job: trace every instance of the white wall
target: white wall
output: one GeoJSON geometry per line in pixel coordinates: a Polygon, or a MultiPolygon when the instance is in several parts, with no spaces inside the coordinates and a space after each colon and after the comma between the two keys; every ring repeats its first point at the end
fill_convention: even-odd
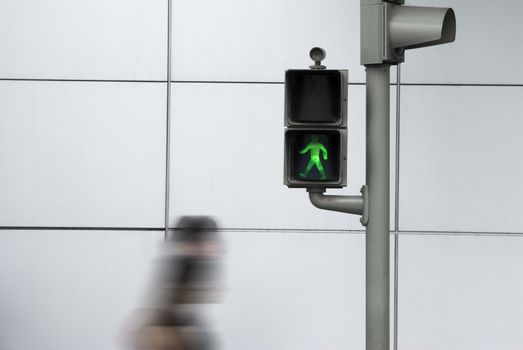
{"type": "MultiPolygon", "coordinates": [[[[364,181],[364,69],[359,64],[359,1],[338,1],[284,0],[172,1],[170,19],[167,0],[5,0],[0,3],[0,321],[0,349],[118,349],[117,332],[132,309],[139,306],[164,234],[167,116],[170,120],[170,162],[169,223],[172,227],[181,215],[201,214],[217,216],[227,244],[225,300],[208,311],[225,349],[364,349],[364,236],[357,217],[314,209],[303,191],[282,186],[283,110],[283,71],[309,66],[308,50],[315,45],[327,49],[327,67],[349,69],[349,187],[332,193],[357,194],[364,181]],[[171,77],[167,77],[169,44],[171,49],[171,77]],[[169,18],[173,33],[168,43],[169,18]]],[[[523,28],[516,16],[523,11],[521,2],[418,0],[407,4],[454,7],[457,19],[457,36],[454,44],[408,52],[402,66],[399,198],[399,349],[520,349],[523,345],[521,326],[523,285],[519,277],[523,271],[522,237],[523,173],[520,106],[523,95],[523,73],[518,67],[523,28]]],[[[391,86],[392,111],[397,89],[391,86]]]]}

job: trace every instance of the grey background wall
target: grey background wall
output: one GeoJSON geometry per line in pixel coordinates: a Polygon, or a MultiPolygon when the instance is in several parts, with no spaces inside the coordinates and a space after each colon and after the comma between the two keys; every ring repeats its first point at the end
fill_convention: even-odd
{"type": "MultiPolygon", "coordinates": [[[[364,235],[356,217],[314,209],[308,202],[304,191],[287,189],[282,184],[283,112],[283,71],[309,65],[308,50],[313,46],[326,47],[329,68],[349,68],[349,188],[332,193],[356,194],[364,181],[364,70],[359,64],[359,1],[283,1],[75,0],[4,0],[0,1],[0,335],[0,349],[119,349],[118,334],[128,314],[144,302],[145,290],[168,223],[172,228],[181,215],[206,214],[218,217],[227,246],[224,302],[209,309],[209,320],[220,333],[224,349],[364,349],[364,235]],[[170,155],[166,164],[169,133],[170,155]]],[[[416,0],[407,4],[454,7],[459,27],[455,44],[408,52],[402,71],[400,102],[399,179],[392,178],[393,193],[398,182],[399,220],[390,227],[399,229],[398,349],[520,349],[523,345],[523,238],[523,182],[521,102],[523,98],[523,70],[518,68],[523,32],[518,16],[523,12],[522,2],[416,0]]],[[[391,86],[393,105],[397,87],[391,86]]]]}

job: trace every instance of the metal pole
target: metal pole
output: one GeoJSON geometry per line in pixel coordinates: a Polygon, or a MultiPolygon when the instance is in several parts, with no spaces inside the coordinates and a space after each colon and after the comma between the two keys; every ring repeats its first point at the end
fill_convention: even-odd
{"type": "Polygon", "coordinates": [[[368,65],[366,70],[366,182],[368,187],[369,203],[369,220],[366,229],[366,350],[389,350],[389,334],[390,330],[389,321],[389,297],[390,293],[389,272],[389,202],[390,198],[389,179],[389,138],[390,121],[389,116],[390,84],[390,65],[368,65]]]}
{"type": "Polygon", "coordinates": [[[395,196],[394,194],[395,202],[394,207],[395,211],[394,216],[394,291],[394,301],[393,320],[394,318],[393,345],[393,350],[398,350],[398,311],[399,289],[399,201],[400,155],[400,133],[401,129],[400,120],[401,80],[401,64],[398,64],[396,70],[397,74],[396,83],[396,127],[395,125],[396,132],[395,139],[396,143],[395,148],[395,196]]]}

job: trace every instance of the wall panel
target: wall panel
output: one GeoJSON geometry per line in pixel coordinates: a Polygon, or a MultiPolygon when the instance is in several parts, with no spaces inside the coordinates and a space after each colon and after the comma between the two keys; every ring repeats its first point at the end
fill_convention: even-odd
{"type": "Polygon", "coordinates": [[[0,166],[2,173],[0,180],[0,225],[7,226],[128,227],[162,227],[164,219],[165,173],[165,124],[166,84],[66,82],[0,82],[0,166]]]}
{"type": "Polygon", "coordinates": [[[523,95],[523,87],[427,87],[405,86],[402,93],[402,125],[400,190],[400,224],[402,230],[502,232],[523,232],[523,219],[520,213],[523,203],[523,184],[520,180],[523,176],[523,163],[521,159],[522,140],[520,134],[523,123],[520,117],[520,102],[523,95]]]}
{"type": "Polygon", "coordinates": [[[445,7],[450,7],[454,9],[456,16],[456,39],[454,43],[427,48],[410,50],[406,52],[406,64],[404,64],[404,74],[403,81],[410,83],[477,84],[523,84],[523,71],[518,68],[523,48],[519,43],[523,41],[523,32],[521,28],[521,22],[518,17],[523,11],[523,2],[516,0],[505,0],[501,2],[482,0],[467,0],[463,1],[441,0],[418,0],[406,3],[409,5],[445,7]]]}
{"type": "Polygon", "coordinates": [[[165,80],[167,68],[167,0],[3,0],[0,5],[0,78],[51,79],[86,79],[165,80]]]}
{"type": "Polygon", "coordinates": [[[485,350],[494,348],[511,350],[520,349],[523,345],[523,338],[520,328],[523,321],[523,283],[521,276],[523,272],[522,237],[492,236],[407,235],[401,237],[399,319],[399,349],[446,349],[450,350],[467,349],[485,350]]]}
{"type": "Polygon", "coordinates": [[[223,234],[226,247],[223,302],[208,310],[210,325],[218,331],[223,349],[315,349],[327,346],[331,349],[364,349],[364,237],[360,234],[334,234],[269,232],[265,233],[227,232],[223,234]]]}
{"type": "Polygon", "coordinates": [[[145,294],[153,269],[154,259],[159,252],[163,238],[163,232],[117,231],[4,231],[0,232],[0,312],[1,327],[0,334],[0,348],[14,350],[37,349],[45,350],[58,349],[112,349],[121,348],[119,344],[124,325],[133,310],[145,302],[145,294]]]}
{"type": "Polygon", "coordinates": [[[172,79],[179,81],[275,81],[282,82],[284,78],[284,70],[294,68],[307,68],[312,62],[309,57],[309,50],[315,46],[323,47],[327,52],[325,63],[331,69],[351,69],[349,80],[353,82],[364,82],[364,69],[360,66],[359,49],[359,3],[355,1],[342,1],[332,0],[324,1],[320,4],[311,0],[262,1],[258,0],[246,2],[239,0],[230,0],[218,2],[201,0],[189,1],[173,0],[173,34],[172,38],[173,56],[172,79]]]}

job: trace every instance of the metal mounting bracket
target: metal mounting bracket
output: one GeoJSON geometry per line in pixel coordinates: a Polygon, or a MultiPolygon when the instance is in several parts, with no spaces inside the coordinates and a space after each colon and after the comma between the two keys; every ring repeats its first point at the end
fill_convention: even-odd
{"type": "Polygon", "coordinates": [[[319,209],[342,212],[352,214],[361,215],[360,222],[365,227],[368,223],[369,214],[368,191],[367,186],[363,186],[360,191],[363,195],[359,196],[348,196],[328,195],[324,195],[326,188],[307,188],[307,192],[309,192],[309,197],[312,204],[319,209]]]}

